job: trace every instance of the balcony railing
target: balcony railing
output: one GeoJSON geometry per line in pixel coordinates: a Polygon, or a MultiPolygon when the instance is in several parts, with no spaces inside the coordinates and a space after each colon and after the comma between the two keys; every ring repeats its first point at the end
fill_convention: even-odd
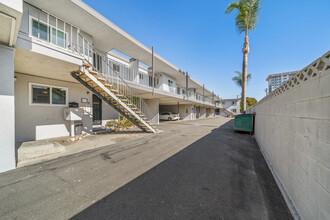
{"type": "MultiPolygon", "coordinates": [[[[27,29],[24,31],[32,37],[38,38],[69,52],[81,55],[92,64],[99,72],[107,74],[112,77],[116,76],[125,81],[136,84],[151,87],[150,77],[148,73],[144,73],[109,58],[106,54],[102,55],[95,51],[89,44],[90,44],[80,33],[80,29],[61,19],[45,11],[26,2],[24,2],[24,8],[23,17],[27,18],[27,21],[21,21],[26,23],[27,29]]],[[[210,99],[204,98],[199,93],[197,97],[189,96],[188,99],[194,101],[211,105],[215,105],[215,102],[210,99]]],[[[170,87],[168,91],[170,93],[181,96],[181,98],[185,100],[187,99],[187,95],[181,93],[181,95],[176,93],[176,88],[170,87]]]]}

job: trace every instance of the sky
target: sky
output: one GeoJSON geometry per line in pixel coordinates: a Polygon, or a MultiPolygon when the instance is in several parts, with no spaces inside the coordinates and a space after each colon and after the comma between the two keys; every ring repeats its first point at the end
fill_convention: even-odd
{"type": "MultiPolygon", "coordinates": [[[[234,98],[241,93],[241,89],[232,80],[236,71],[242,71],[242,48],[244,35],[237,32],[234,19],[237,13],[225,14],[224,12],[231,0],[96,0],[82,0],[147,47],[154,47],[156,53],[182,70],[188,72],[190,76],[223,98],[234,98]]],[[[249,33],[250,45],[250,51],[248,59],[248,73],[252,73],[252,79],[248,82],[247,91],[247,96],[256,98],[258,100],[265,96],[265,89],[267,85],[266,79],[269,74],[300,70],[330,50],[330,0],[264,0],[256,29],[249,33]]]]}

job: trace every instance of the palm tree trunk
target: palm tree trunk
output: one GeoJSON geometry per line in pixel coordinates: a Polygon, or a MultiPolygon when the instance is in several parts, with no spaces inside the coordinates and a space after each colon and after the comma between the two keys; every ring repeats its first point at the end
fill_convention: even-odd
{"type": "Polygon", "coordinates": [[[249,42],[247,34],[247,29],[245,32],[245,41],[243,47],[243,58],[242,75],[242,99],[241,97],[242,103],[242,113],[243,111],[243,114],[246,109],[246,94],[247,76],[247,66],[248,60],[249,46],[249,42]]]}

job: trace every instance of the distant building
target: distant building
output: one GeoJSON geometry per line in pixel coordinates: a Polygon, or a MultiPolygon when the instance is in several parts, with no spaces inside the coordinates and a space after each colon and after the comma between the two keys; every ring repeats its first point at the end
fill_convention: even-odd
{"type": "Polygon", "coordinates": [[[231,112],[233,115],[240,114],[240,98],[235,98],[237,99],[223,99],[221,105],[222,103],[222,107],[221,110],[224,110],[220,112],[220,115],[225,116],[229,115],[227,111],[231,112]]]}
{"type": "Polygon", "coordinates": [[[291,71],[293,72],[289,72],[274,74],[272,74],[267,77],[266,81],[268,81],[268,93],[271,93],[273,91],[289,79],[297,73],[299,72],[297,71],[291,71]]]}

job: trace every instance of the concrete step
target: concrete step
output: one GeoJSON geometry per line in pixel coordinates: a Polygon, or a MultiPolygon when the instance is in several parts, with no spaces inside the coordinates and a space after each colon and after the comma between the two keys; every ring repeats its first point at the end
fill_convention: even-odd
{"type": "Polygon", "coordinates": [[[54,140],[50,139],[46,140],[43,140],[26,142],[22,143],[18,148],[17,155],[18,162],[20,162],[33,159],[58,153],[65,152],[65,147],[60,144],[54,140]]]}
{"type": "Polygon", "coordinates": [[[112,130],[109,128],[108,128],[101,126],[94,126],[93,130],[93,134],[95,135],[100,134],[106,134],[111,132],[112,130]]]}

